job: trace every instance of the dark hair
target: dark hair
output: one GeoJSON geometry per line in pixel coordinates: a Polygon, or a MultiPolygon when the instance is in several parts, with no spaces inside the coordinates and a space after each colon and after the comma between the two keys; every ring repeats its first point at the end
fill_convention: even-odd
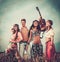
{"type": "Polygon", "coordinates": [[[48,22],[52,25],[53,25],[53,21],[52,20],[48,20],[48,22]]]}
{"type": "MultiPolygon", "coordinates": [[[[14,27],[17,27],[17,33],[16,33],[15,41],[17,38],[18,37],[18,32],[20,32],[19,25],[18,24],[14,24],[13,29],[14,27]]],[[[15,29],[14,29],[15,30],[15,29]]],[[[16,32],[16,31],[15,31],[16,32]]]]}
{"type": "Polygon", "coordinates": [[[38,21],[37,20],[34,20],[29,30],[28,37],[30,36],[30,30],[35,27],[34,24],[35,21],[38,23],[37,30],[40,31],[41,31],[41,29],[38,21]]]}
{"type": "Polygon", "coordinates": [[[17,32],[19,32],[20,31],[19,26],[18,24],[14,24],[13,28],[16,27],[17,27],[17,32]]]}
{"type": "Polygon", "coordinates": [[[25,21],[26,23],[26,19],[21,19],[21,21],[25,21]]]}

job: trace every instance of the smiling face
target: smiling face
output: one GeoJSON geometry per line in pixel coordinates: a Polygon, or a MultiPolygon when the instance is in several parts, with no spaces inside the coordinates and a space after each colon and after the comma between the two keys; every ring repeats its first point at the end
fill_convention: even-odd
{"type": "Polygon", "coordinates": [[[22,26],[25,27],[26,23],[25,21],[21,21],[22,26]]]}
{"type": "Polygon", "coordinates": [[[38,26],[38,22],[36,21],[34,21],[33,24],[36,28],[38,26]]]}
{"type": "Polygon", "coordinates": [[[14,27],[13,29],[12,27],[11,31],[14,35],[15,32],[14,27]]]}
{"type": "Polygon", "coordinates": [[[15,31],[19,30],[18,29],[17,26],[14,26],[15,31]]]}
{"type": "Polygon", "coordinates": [[[15,31],[19,31],[19,25],[18,24],[14,24],[13,28],[14,28],[15,31]]]}
{"type": "Polygon", "coordinates": [[[50,21],[46,21],[46,27],[48,27],[52,25],[48,22],[50,21]]]}

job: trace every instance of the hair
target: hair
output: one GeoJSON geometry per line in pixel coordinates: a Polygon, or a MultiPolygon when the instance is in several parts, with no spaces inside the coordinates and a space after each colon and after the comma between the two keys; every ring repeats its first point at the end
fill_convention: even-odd
{"type": "Polygon", "coordinates": [[[26,19],[22,19],[20,20],[26,22],[26,19]]]}
{"type": "MultiPolygon", "coordinates": [[[[52,28],[53,22],[52,20],[48,20],[48,21],[50,24],[50,30],[52,28]]],[[[48,28],[48,27],[47,26],[47,28],[48,28]]]]}
{"type": "Polygon", "coordinates": [[[33,30],[31,29],[35,27],[34,24],[35,20],[38,24],[37,29],[39,31],[41,31],[41,29],[38,21],[36,20],[35,19],[30,27],[28,34],[28,38],[30,35],[30,30],[33,30]]]}
{"type": "MultiPolygon", "coordinates": [[[[14,27],[17,27],[17,31],[16,35],[15,40],[16,40],[18,36],[18,32],[20,32],[19,25],[18,24],[14,24],[13,29],[15,30],[14,27]]],[[[16,31],[15,31],[15,32],[16,32],[16,31]]]]}
{"type": "Polygon", "coordinates": [[[20,31],[19,26],[18,24],[14,24],[13,26],[14,27],[12,28],[17,27],[17,32],[19,32],[20,31]]]}

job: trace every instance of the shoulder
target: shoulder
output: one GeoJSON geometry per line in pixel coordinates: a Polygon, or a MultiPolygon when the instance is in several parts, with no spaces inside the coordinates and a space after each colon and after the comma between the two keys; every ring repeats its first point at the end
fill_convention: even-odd
{"type": "Polygon", "coordinates": [[[54,29],[53,28],[49,30],[51,31],[49,32],[53,32],[54,34],[54,29]]]}
{"type": "Polygon", "coordinates": [[[53,27],[51,30],[50,28],[50,33],[51,35],[55,35],[53,27]]]}
{"type": "Polygon", "coordinates": [[[27,27],[24,28],[29,29],[27,27]]]}
{"type": "Polygon", "coordinates": [[[21,32],[18,32],[18,35],[21,35],[21,32]]]}
{"type": "Polygon", "coordinates": [[[27,26],[26,28],[25,26],[24,29],[28,30],[27,26]]]}

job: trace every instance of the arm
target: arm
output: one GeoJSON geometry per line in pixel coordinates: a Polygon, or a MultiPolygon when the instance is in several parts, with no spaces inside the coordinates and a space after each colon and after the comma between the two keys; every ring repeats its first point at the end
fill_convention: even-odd
{"type": "Polygon", "coordinates": [[[32,37],[32,29],[30,32],[29,40],[28,38],[28,43],[29,43],[32,37]]]}
{"type": "Polygon", "coordinates": [[[51,45],[52,45],[54,40],[54,36],[51,36],[51,45]]]}
{"type": "Polygon", "coordinates": [[[12,34],[10,40],[8,41],[12,42],[16,42],[15,41],[16,34],[12,34]]]}
{"type": "Polygon", "coordinates": [[[16,40],[17,42],[21,42],[19,41],[23,40],[23,38],[21,32],[18,32],[18,38],[16,40]]]}
{"type": "Polygon", "coordinates": [[[55,34],[53,30],[50,32],[51,40],[51,46],[54,41],[54,36],[55,34]]]}
{"type": "Polygon", "coordinates": [[[16,40],[15,39],[16,35],[15,34],[13,35],[12,36],[10,40],[10,42],[21,42],[19,41],[23,40],[22,36],[20,32],[18,32],[18,36],[16,40]]]}

